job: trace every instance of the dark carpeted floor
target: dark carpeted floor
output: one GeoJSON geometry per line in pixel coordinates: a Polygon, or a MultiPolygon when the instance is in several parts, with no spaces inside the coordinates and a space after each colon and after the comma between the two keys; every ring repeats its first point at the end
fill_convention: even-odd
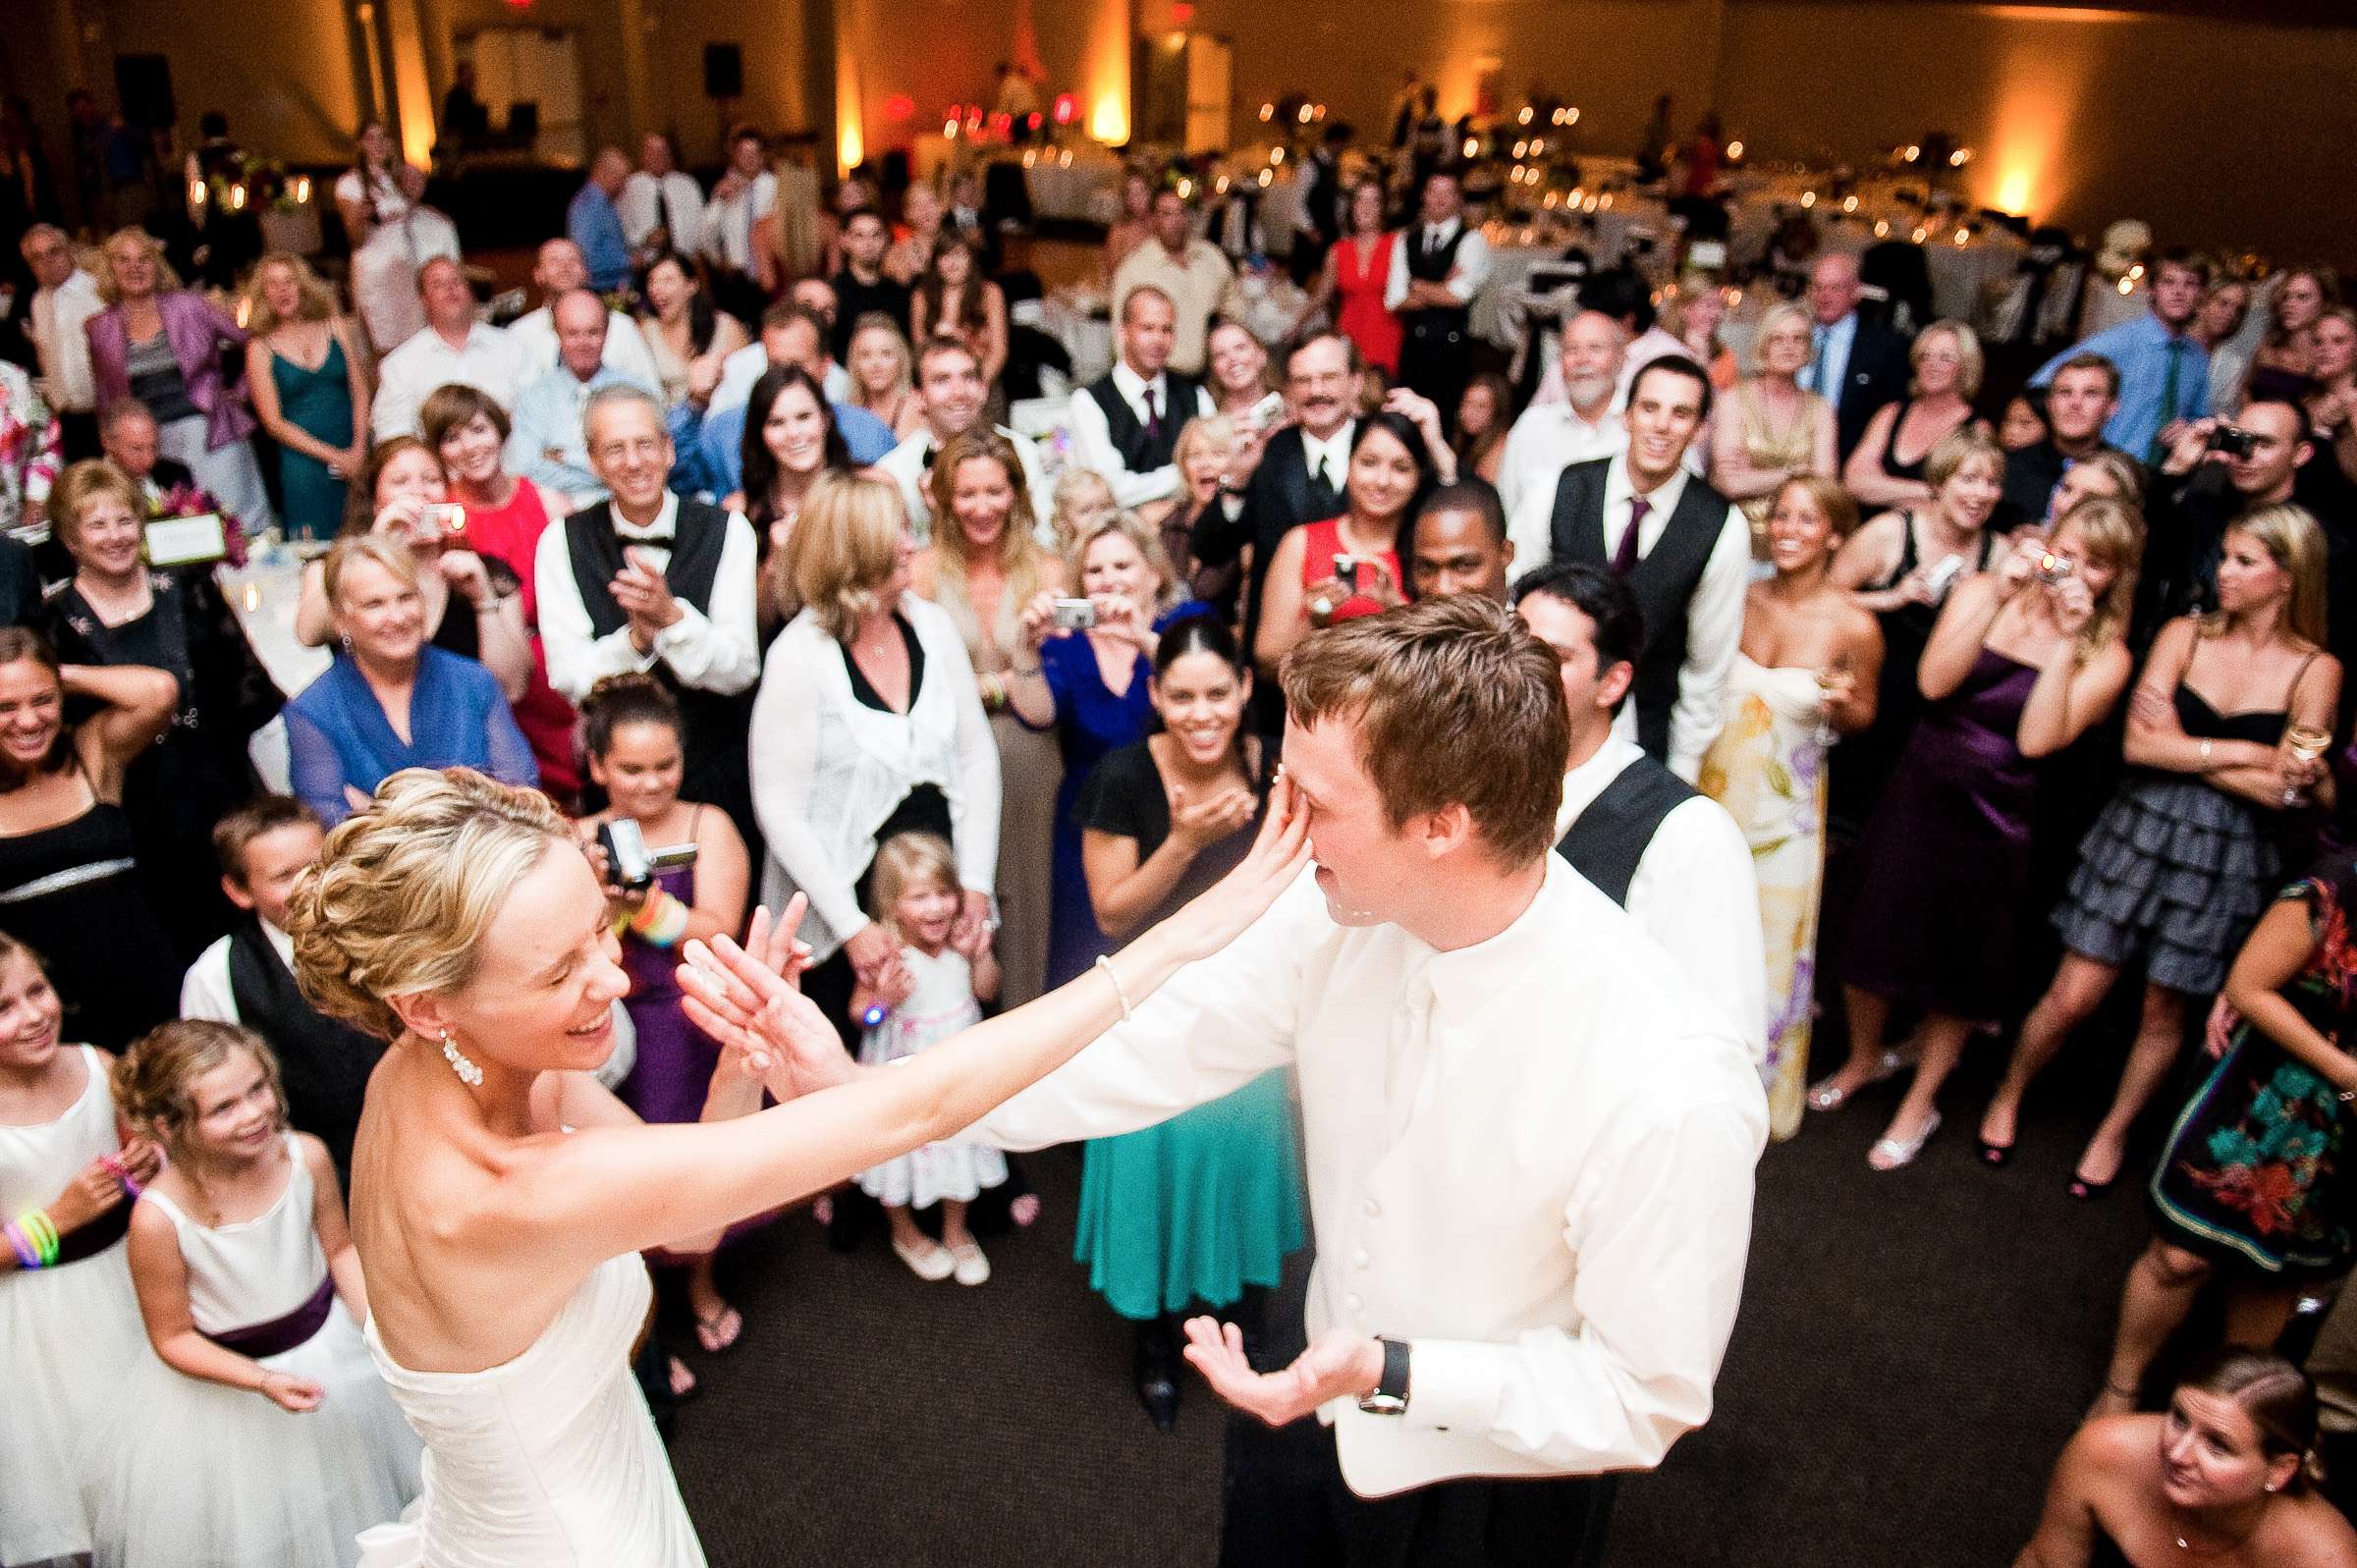
{"type": "MultiPolygon", "coordinates": [[[[1746,1297],[1709,1427],[1680,1443],[1661,1470],[1623,1485],[1611,1553],[1614,1567],[1898,1564],[1980,1568],[2009,1560],[2029,1532],[2051,1463],[2098,1385],[2122,1272],[2147,1232],[2131,1186],[2094,1205],[2070,1202],[2061,1186],[2117,1060],[2117,1045],[2093,1042],[2043,1085],[2014,1164],[1999,1173],[1977,1168],[1971,1130],[1997,1068],[1997,1046],[1981,1042],[1946,1094],[1949,1122],[1911,1170],[1878,1175],[1863,1163],[1896,1098],[1888,1084],[1766,1156],[1746,1297]]],[[[750,1323],[742,1345],[722,1357],[690,1356],[709,1391],[682,1413],[672,1447],[682,1486],[714,1565],[1107,1564],[1198,1568],[1216,1557],[1224,1414],[1195,1384],[1173,1435],[1156,1435],[1129,1396],[1129,1338],[1069,1259],[1077,1155],[1055,1150],[1026,1164],[1048,1207],[1038,1226],[989,1242],[997,1276],[980,1290],[918,1283],[875,1237],[850,1257],[830,1253],[816,1224],[799,1214],[740,1250],[725,1278],[750,1323]]]]}

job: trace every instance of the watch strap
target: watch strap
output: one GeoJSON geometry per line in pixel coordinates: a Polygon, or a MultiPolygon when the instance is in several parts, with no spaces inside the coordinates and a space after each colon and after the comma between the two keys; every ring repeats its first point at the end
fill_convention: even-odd
{"type": "Polygon", "coordinates": [[[1403,1414],[1407,1407],[1410,1387],[1411,1345],[1404,1340],[1379,1336],[1378,1341],[1384,1352],[1383,1368],[1376,1390],[1360,1400],[1360,1408],[1370,1414],[1393,1416],[1403,1414]]]}

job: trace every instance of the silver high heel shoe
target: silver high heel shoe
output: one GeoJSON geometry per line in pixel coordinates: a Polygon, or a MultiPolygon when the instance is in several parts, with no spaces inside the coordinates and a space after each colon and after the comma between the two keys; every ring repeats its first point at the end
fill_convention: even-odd
{"type": "Polygon", "coordinates": [[[1877,1141],[1870,1151],[1868,1161],[1870,1167],[1880,1171],[1897,1170],[1911,1164],[1942,1124],[1942,1116],[1936,1110],[1930,1113],[1918,1134],[1910,1140],[1885,1138],[1877,1141]]]}
{"type": "Polygon", "coordinates": [[[1835,1075],[1830,1075],[1809,1088],[1805,1102],[1812,1110],[1829,1112],[1840,1108],[1856,1092],[1891,1079],[1906,1061],[1895,1048],[1883,1051],[1876,1070],[1855,1090],[1844,1090],[1835,1084],[1835,1075]]]}

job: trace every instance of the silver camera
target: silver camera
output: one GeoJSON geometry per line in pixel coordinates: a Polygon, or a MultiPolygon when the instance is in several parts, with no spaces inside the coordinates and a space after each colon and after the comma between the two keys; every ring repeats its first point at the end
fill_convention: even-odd
{"type": "Polygon", "coordinates": [[[1053,603],[1053,624],[1057,629],[1069,631],[1093,627],[1097,620],[1096,608],[1090,599],[1058,597],[1053,603]]]}

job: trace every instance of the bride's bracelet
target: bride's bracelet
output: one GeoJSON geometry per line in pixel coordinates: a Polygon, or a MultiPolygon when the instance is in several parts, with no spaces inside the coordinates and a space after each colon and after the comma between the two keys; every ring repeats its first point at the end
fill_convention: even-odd
{"type": "Polygon", "coordinates": [[[1094,964],[1106,973],[1116,992],[1121,1006],[1123,1022],[1128,1021],[1132,1013],[1131,1004],[1124,985],[1109,955],[1100,954],[1094,964]]]}

